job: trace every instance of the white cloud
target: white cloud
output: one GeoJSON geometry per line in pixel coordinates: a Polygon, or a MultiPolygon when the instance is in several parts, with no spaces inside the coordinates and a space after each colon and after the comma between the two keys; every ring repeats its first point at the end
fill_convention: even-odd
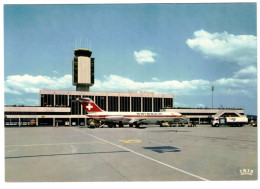
{"type": "Polygon", "coordinates": [[[159,79],[155,77],[153,77],[152,80],[155,81],[159,81],[159,79]]]}
{"type": "Polygon", "coordinates": [[[235,73],[234,78],[241,79],[246,79],[250,78],[253,79],[257,77],[257,68],[254,66],[251,66],[244,68],[239,71],[235,73]]]}
{"type": "Polygon", "coordinates": [[[51,77],[38,75],[39,76],[33,76],[26,74],[24,75],[16,75],[8,76],[6,81],[5,82],[5,93],[19,94],[26,93],[39,93],[39,90],[43,89],[64,90],[69,89],[67,90],[72,90],[73,88],[71,82],[72,84],[72,76],[70,75],[63,75],[65,76],[59,78],[55,77],[51,77]]]}
{"type": "MultiPolygon", "coordinates": [[[[211,81],[199,79],[200,80],[180,81],[174,80],[166,81],[138,82],[130,79],[119,76],[114,75],[105,76],[105,81],[96,80],[94,85],[91,89],[94,91],[101,91],[122,92],[126,92],[130,90],[138,91],[139,90],[149,91],[153,91],[160,94],[165,94],[184,95],[188,96],[197,95],[207,95],[211,94],[211,81]]],[[[256,88],[257,82],[256,78],[221,78],[215,81],[215,93],[222,94],[230,95],[243,93],[244,94],[248,94],[256,88]]]]}
{"type": "Polygon", "coordinates": [[[217,89],[217,92],[221,94],[233,95],[234,94],[250,94],[250,91],[255,90],[257,87],[257,80],[256,78],[252,79],[246,79],[248,78],[243,79],[235,78],[220,78],[222,79],[218,79],[215,83],[215,89],[217,89]]]}
{"type": "Polygon", "coordinates": [[[257,52],[256,47],[257,49],[257,38],[252,35],[236,35],[230,34],[226,32],[220,33],[210,33],[204,30],[194,31],[194,38],[186,41],[187,45],[192,49],[199,52],[206,58],[216,58],[236,63],[240,65],[246,65],[256,63],[257,52]]]}
{"type": "Polygon", "coordinates": [[[4,91],[7,93],[16,94],[18,95],[23,94],[21,92],[14,90],[9,89],[6,85],[4,88],[4,91]]]}
{"type": "Polygon", "coordinates": [[[154,63],[155,61],[154,57],[158,56],[157,54],[151,51],[147,50],[142,50],[138,52],[136,51],[135,50],[134,54],[136,61],[140,64],[150,63],[154,63]]]}
{"type": "Polygon", "coordinates": [[[256,37],[251,35],[236,35],[230,34],[226,32],[220,33],[210,33],[204,30],[201,30],[194,32],[194,38],[186,41],[187,45],[192,49],[199,52],[206,58],[215,58],[234,63],[244,67],[240,70],[235,72],[233,76],[229,78],[221,78],[215,81],[215,92],[222,94],[230,95],[239,94],[245,94],[250,95],[251,92],[256,89],[257,85],[257,69],[255,65],[256,63],[257,52],[256,47],[256,37]]]}
{"type": "Polygon", "coordinates": [[[105,80],[103,82],[99,80],[95,80],[95,84],[92,88],[92,90],[97,91],[101,91],[122,92],[127,92],[128,90],[132,90],[136,91],[140,90],[149,91],[153,91],[157,93],[183,94],[190,94],[196,91],[205,90],[209,85],[209,81],[204,80],[200,80],[182,81],[182,82],[174,80],[170,81],[154,82],[155,81],[149,82],[137,82],[130,79],[119,76],[113,75],[108,75],[110,76],[105,76],[105,80]]]}
{"type": "MultiPolygon", "coordinates": [[[[139,82],[121,76],[113,75],[104,76],[104,81],[96,79],[95,84],[92,88],[91,86],[91,91],[125,92],[128,92],[129,90],[136,91],[151,91],[155,92],[159,94],[172,94],[178,96],[182,95],[188,96],[201,95],[199,96],[207,95],[211,95],[211,81],[201,79],[185,81],[179,81],[175,80],[163,81],[139,82]]],[[[33,76],[26,74],[24,75],[18,75],[8,76],[5,82],[5,93],[20,95],[28,93],[39,93],[39,90],[43,89],[56,90],[76,90],[72,85],[72,75],[65,75],[59,78],[55,77],[41,76],[33,76]]],[[[223,94],[228,95],[241,94],[245,94],[249,95],[255,90],[257,86],[256,71],[255,67],[250,66],[235,73],[233,77],[229,78],[220,78],[214,82],[215,88],[215,94],[223,94]],[[252,74],[255,77],[251,77],[252,74]]]]}

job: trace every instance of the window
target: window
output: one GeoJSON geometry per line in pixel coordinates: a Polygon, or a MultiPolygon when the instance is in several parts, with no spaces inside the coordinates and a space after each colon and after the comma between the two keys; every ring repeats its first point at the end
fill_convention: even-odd
{"type": "Polygon", "coordinates": [[[152,98],[144,97],[143,100],[143,112],[152,112],[152,98]]]}
{"type": "Polygon", "coordinates": [[[55,95],[55,106],[66,106],[64,107],[68,106],[68,96],[66,95],[55,95]]]}
{"type": "Polygon", "coordinates": [[[134,112],[141,112],[141,97],[131,97],[131,111],[134,112]]]}
{"type": "Polygon", "coordinates": [[[71,108],[71,114],[74,115],[81,115],[81,106],[80,102],[76,101],[75,102],[76,98],[80,97],[80,95],[70,95],[69,99],[69,103],[71,108]]]}
{"type": "Polygon", "coordinates": [[[102,110],[106,111],[106,96],[96,96],[96,98],[95,102],[102,110]]]}
{"type": "Polygon", "coordinates": [[[47,94],[43,94],[42,96],[41,94],[41,106],[44,106],[42,107],[47,106],[47,107],[50,106],[54,106],[54,95],[47,94]]]}
{"type": "Polygon", "coordinates": [[[120,111],[125,112],[130,112],[130,97],[120,97],[120,111]]]}
{"type": "Polygon", "coordinates": [[[94,84],[94,58],[91,58],[91,84],[94,84]]]}
{"type": "Polygon", "coordinates": [[[113,111],[117,112],[118,110],[118,97],[116,96],[108,96],[108,111],[113,111]]]}
{"type": "Polygon", "coordinates": [[[160,112],[160,110],[162,107],[162,98],[154,98],[153,101],[154,99],[153,107],[154,105],[154,110],[152,111],[156,112],[160,112]]]}
{"type": "Polygon", "coordinates": [[[173,106],[173,99],[171,98],[164,98],[164,108],[172,108],[173,106]]]}
{"type": "Polygon", "coordinates": [[[41,94],[41,103],[40,101],[41,107],[44,107],[44,96],[45,95],[41,94]]]}
{"type": "Polygon", "coordinates": [[[77,83],[78,81],[78,58],[76,57],[74,58],[73,67],[73,83],[77,83]]]}

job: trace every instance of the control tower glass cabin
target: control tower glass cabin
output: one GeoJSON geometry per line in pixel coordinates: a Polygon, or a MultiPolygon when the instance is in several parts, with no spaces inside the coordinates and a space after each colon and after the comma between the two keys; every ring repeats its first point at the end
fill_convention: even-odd
{"type": "Polygon", "coordinates": [[[83,48],[79,48],[74,50],[74,55],[75,55],[72,62],[72,83],[75,87],[76,85],[76,91],[89,91],[89,87],[93,85],[94,85],[94,58],[91,58],[92,51],[88,49],[83,48]]]}

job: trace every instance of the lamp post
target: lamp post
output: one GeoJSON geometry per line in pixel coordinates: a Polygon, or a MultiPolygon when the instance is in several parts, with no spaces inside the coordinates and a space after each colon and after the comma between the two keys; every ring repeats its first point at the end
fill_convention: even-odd
{"type": "Polygon", "coordinates": [[[214,82],[213,80],[211,88],[212,92],[212,110],[214,107],[214,98],[213,94],[214,90],[214,82]]]}

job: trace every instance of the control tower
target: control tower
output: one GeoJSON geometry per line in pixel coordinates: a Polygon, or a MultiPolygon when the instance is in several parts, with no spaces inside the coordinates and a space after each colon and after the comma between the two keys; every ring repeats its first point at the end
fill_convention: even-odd
{"type": "Polygon", "coordinates": [[[76,91],[89,91],[89,87],[93,85],[94,83],[94,58],[91,58],[92,51],[88,49],[83,48],[79,48],[74,50],[74,55],[75,55],[72,62],[72,83],[75,87],[76,85],[76,91]]]}

